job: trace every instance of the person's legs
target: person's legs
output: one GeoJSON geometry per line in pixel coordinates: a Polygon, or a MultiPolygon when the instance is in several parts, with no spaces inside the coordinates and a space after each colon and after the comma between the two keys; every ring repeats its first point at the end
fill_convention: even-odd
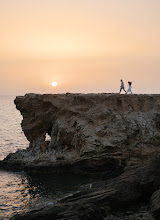
{"type": "Polygon", "coordinates": [[[126,92],[125,88],[124,87],[120,87],[120,92],[119,92],[120,94],[122,89],[126,92]]]}

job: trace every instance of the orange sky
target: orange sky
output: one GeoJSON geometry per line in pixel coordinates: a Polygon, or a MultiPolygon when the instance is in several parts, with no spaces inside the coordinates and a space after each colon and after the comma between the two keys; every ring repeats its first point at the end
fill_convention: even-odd
{"type": "Polygon", "coordinates": [[[129,79],[134,82],[133,86],[135,93],[159,93],[160,69],[160,0],[86,0],[84,1],[76,0],[2,0],[0,2],[0,73],[1,79],[0,94],[23,94],[27,92],[37,92],[41,93],[52,92],[118,92],[121,77],[126,83],[129,79]],[[57,81],[58,85],[55,89],[50,86],[52,81],[57,81]]]}

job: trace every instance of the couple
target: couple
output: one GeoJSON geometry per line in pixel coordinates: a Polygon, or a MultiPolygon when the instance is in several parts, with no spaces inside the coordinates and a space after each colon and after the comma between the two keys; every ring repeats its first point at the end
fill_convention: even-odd
{"type": "Polygon", "coordinates": [[[124,87],[124,83],[122,79],[121,80],[120,92],[118,93],[121,93],[122,88],[126,93],[126,94],[130,92],[132,95],[131,86],[132,82],[129,82],[128,80],[129,87],[127,91],[127,93],[124,87]]]}

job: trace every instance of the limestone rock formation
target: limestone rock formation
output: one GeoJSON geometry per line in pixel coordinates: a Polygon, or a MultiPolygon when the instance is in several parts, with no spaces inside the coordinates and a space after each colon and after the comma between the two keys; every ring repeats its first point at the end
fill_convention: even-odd
{"type": "Polygon", "coordinates": [[[45,167],[49,170],[53,172],[63,168],[78,172],[107,172],[107,176],[110,170],[118,170],[127,166],[136,166],[157,154],[160,150],[160,95],[130,95],[108,94],[46,94],[42,95],[38,94],[27,94],[24,96],[18,96],[15,100],[16,108],[21,112],[23,119],[21,126],[24,133],[29,142],[29,146],[27,150],[19,151],[14,154],[10,154],[2,164],[7,167],[9,163],[15,165],[10,167],[34,168],[38,170],[45,167]],[[48,135],[49,139],[45,139],[48,135]]]}
{"type": "Polygon", "coordinates": [[[160,95],[131,95],[109,94],[69,94],[27,94],[24,96],[20,96],[15,99],[16,108],[21,112],[23,119],[21,126],[24,133],[29,142],[29,147],[25,150],[20,150],[13,154],[8,155],[4,160],[0,162],[0,168],[16,170],[24,170],[28,172],[70,172],[88,174],[100,174],[99,181],[92,184],[92,188],[75,194],[67,198],[61,199],[56,205],[21,215],[14,216],[13,219],[63,219],[71,220],[75,219],[98,220],[102,219],[111,220],[117,219],[126,220],[137,219],[148,220],[160,218],[160,193],[159,189],[160,185],[160,95]]]}

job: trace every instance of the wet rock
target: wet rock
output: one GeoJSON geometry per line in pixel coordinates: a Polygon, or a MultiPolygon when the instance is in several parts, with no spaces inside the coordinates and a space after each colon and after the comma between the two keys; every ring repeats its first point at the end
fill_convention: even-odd
{"type": "Polygon", "coordinates": [[[28,216],[32,216],[28,219],[40,219],[45,218],[45,212],[47,217],[55,215],[55,219],[66,219],[64,220],[73,219],[85,219],[89,220],[93,219],[97,220],[106,218],[111,219],[129,219],[149,219],[149,215],[151,220],[155,218],[152,215],[148,210],[140,209],[141,205],[143,207],[150,203],[150,198],[152,195],[152,209],[155,215],[159,217],[159,210],[157,213],[159,202],[159,192],[158,190],[160,182],[160,154],[157,157],[148,162],[144,165],[135,169],[128,170],[121,175],[115,178],[107,180],[106,182],[102,182],[94,183],[90,189],[84,193],[78,193],[60,200],[55,206],[49,208],[45,208],[37,211],[28,213],[24,215],[17,215],[11,219],[27,219],[28,216]],[[155,194],[152,193],[157,191],[155,194]]]}

